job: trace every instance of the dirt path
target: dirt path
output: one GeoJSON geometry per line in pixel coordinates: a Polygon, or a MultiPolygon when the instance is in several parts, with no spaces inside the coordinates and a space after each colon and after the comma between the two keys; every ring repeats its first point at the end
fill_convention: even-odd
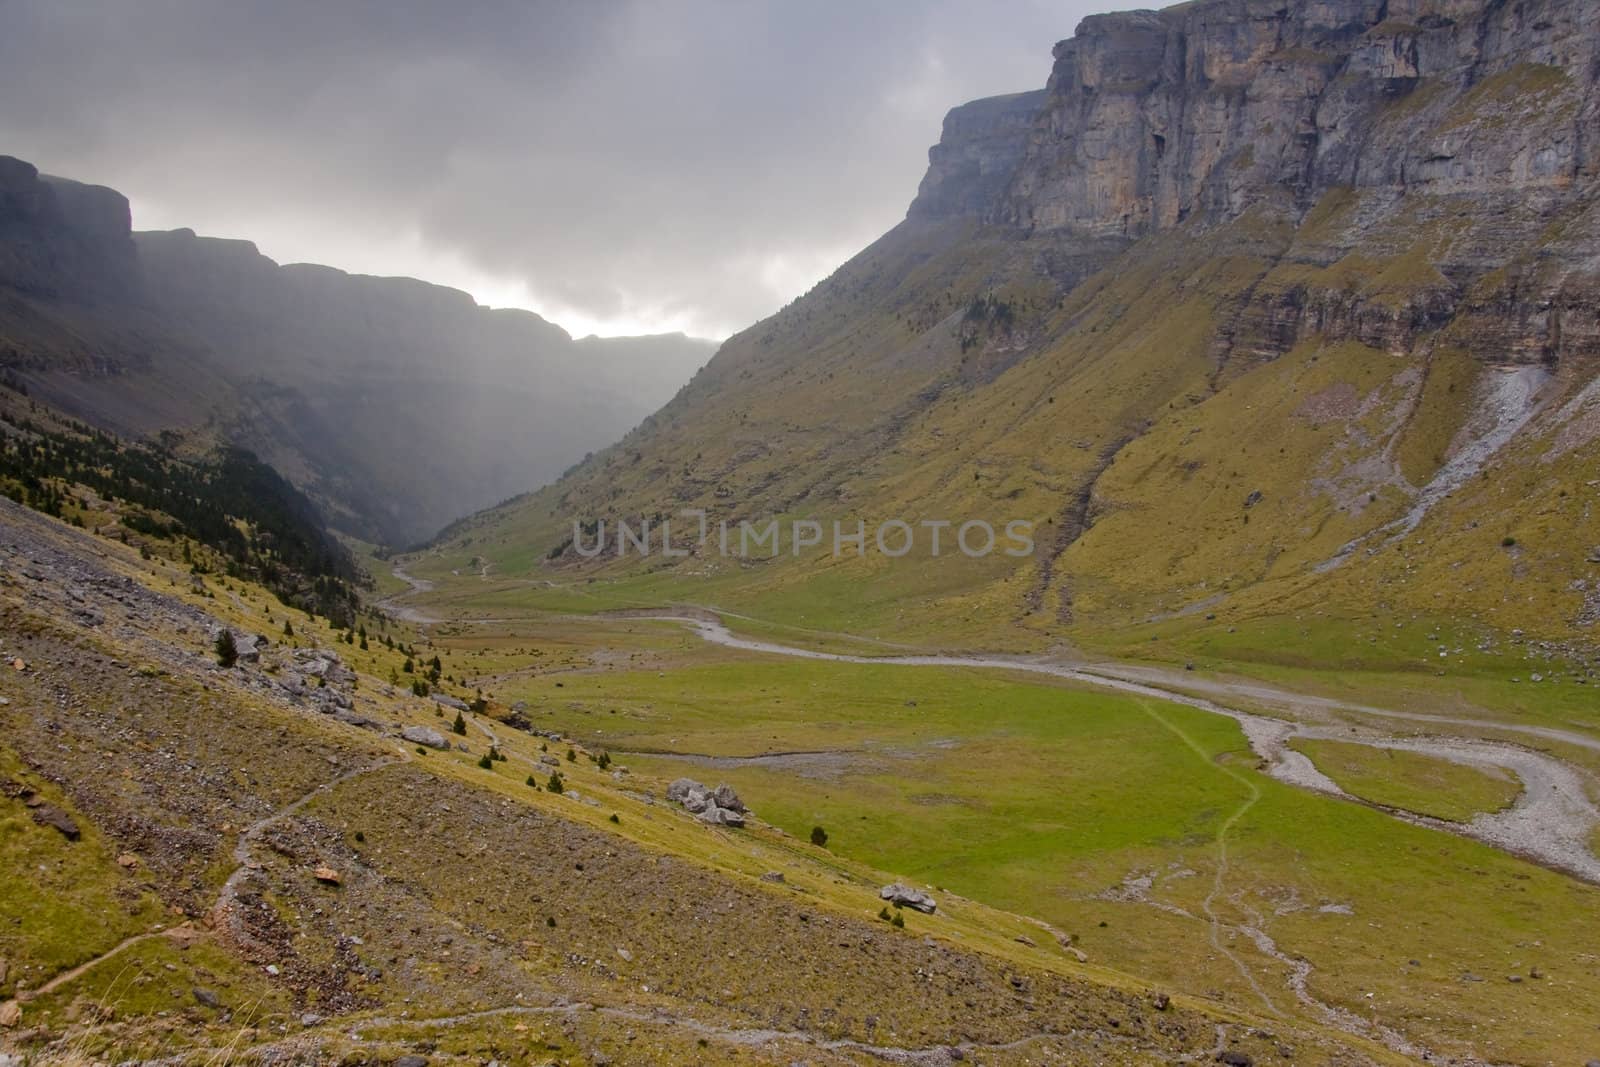
{"type": "MultiPolygon", "coordinates": [[[[644,1010],[577,1001],[561,1001],[546,1005],[510,1005],[437,1018],[376,1017],[339,1019],[338,1026],[341,1031],[403,1027],[445,1029],[489,1019],[511,1017],[549,1017],[566,1018],[594,1015],[645,1026],[666,1026],[730,1048],[766,1048],[776,1043],[786,1043],[850,1057],[861,1056],[909,1067],[950,1067],[980,1054],[1014,1051],[1031,1045],[1082,1042],[1096,1049],[1115,1044],[1133,1052],[1138,1046],[1133,1038],[1097,1030],[1070,1030],[1034,1034],[1004,1042],[967,1041],[919,1048],[872,1044],[855,1040],[827,1038],[809,1031],[760,1027],[734,1027],[710,1023],[691,1016],[666,1012],[659,1008],[644,1010]]],[[[1215,1046],[1177,1057],[1173,1062],[1204,1062],[1213,1060],[1227,1041],[1227,1027],[1218,1025],[1215,1046]]],[[[289,1052],[304,1045],[306,1034],[293,1039],[251,1046],[244,1050],[263,1060],[272,1051],[289,1052]]]]}
{"type": "MultiPolygon", "coordinates": [[[[211,911],[217,929],[228,928],[231,935],[242,938],[242,934],[233,928],[233,906],[237,899],[239,888],[251,872],[261,866],[253,857],[252,851],[261,834],[273,824],[296,813],[317,797],[356,777],[402,761],[403,757],[383,759],[345,773],[316,787],[247,827],[239,835],[232,852],[236,866],[222,886],[211,911]]],[[[166,929],[148,931],[128,937],[103,953],[56,975],[38,987],[19,992],[13,999],[0,1004],[0,1017],[73,981],[139,943],[163,937],[181,940],[206,936],[192,926],[186,924],[166,929]]]]}
{"type": "Polygon", "coordinates": [[[403,761],[404,757],[381,759],[346,772],[316,787],[247,827],[238,836],[232,853],[236,866],[222,886],[211,912],[216,929],[225,929],[237,940],[244,940],[245,936],[238,926],[234,909],[241,886],[251,873],[263,866],[253,858],[254,847],[267,828],[295,814],[316,798],[355,778],[403,761]]]}

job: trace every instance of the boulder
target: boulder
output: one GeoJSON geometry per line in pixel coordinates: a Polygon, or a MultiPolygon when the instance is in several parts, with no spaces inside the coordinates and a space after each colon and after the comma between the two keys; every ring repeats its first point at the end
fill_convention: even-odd
{"type": "Polygon", "coordinates": [[[719,784],[711,794],[711,798],[719,808],[726,809],[742,813],[748,810],[733,789],[725,784],[719,784]]]}
{"type": "Polygon", "coordinates": [[[684,777],[674,780],[668,787],[666,795],[668,800],[675,803],[681,803],[690,790],[699,790],[703,791],[705,787],[693,779],[684,777]]]}
{"type": "Polygon", "coordinates": [[[735,827],[744,827],[745,821],[743,813],[719,807],[712,803],[708,803],[706,807],[696,815],[699,820],[708,824],[735,827]]]}
{"type": "Polygon", "coordinates": [[[930,915],[936,911],[936,902],[929,894],[901,883],[895,883],[884,887],[880,891],[880,898],[900,907],[908,907],[930,915]]]}
{"type": "Polygon", "coordinates": [[[434,693],[431,698],[437,703],[445,707],[460,711],[465,711],[470,710],[468,704],[460,699],[444,693],[434,693]]]}
{"type": "Polygon", "coordinates": [[[81,830],[71,816],[61,809],[49,804],[41,804],[32,808],[31,815],[35,822],[42,826],[54,828],[70,841],[80,840],[81,830]]]}
{"type": "Polygon", "coordinates": [[[450,749],[450,743],[443,735],[432,729],[421,726],[407,726],[401,733],[402,738],[409,742],[438,750],[446,750],[450,749]]]}

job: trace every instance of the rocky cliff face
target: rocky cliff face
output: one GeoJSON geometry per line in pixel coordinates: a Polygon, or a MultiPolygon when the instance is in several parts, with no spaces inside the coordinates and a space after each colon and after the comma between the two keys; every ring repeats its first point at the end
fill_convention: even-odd
{"type": "Polygon", "coordinates": [[[38,295],[90,302],[114,297],[125,288],[132,272],[135,255],[130,235],[130,211],[127,199],[112,189],[42,176],[30,163],[0,156],[0,286],[38,295]]]}
{"type": "Polygon", "coordinates": [[[574,341],[564,330],[527,311],[482,309],[464,292],[409,279],[364,277],[310,264],[278,265],[247,241],[203,238],[190,231],[131,233],[128,201],[113,190],[40,175],[30,164],[0,156],[0,372],[77,417],[131,435],[208,426],[257,453],[317,499],[335,524],[371,540],[403,545],[422,539],[457,517],[550,480],[589,451],[606,446],[662,403],[710,356],[713,345],[682,336],[574,341]]]}
{"type": "Polygon", "coordinates": [[[1592,238],[1600,233],[1589,205],[1600,163],[1600,5],[1572,0],[1343,0],[1290,4],[1267,0],[1206,0],[1161,11],[1094,16],[1055,48],[1053,69],[1042,101],[1028,95],[969,104],[952,112],[911,217],[968,215],[1021,231],[1125,243],[1188,223],[1217,226],[1254,212],[1264,220],[1298,227],[1335,193],[1347,198],[1350,211],[1287,260],[1324,268],[1359,249],[1405,255],[1395,240],[1425,242],[1430,274],[1400,300],[1367,300],[1342,288],[1268,283],[1242,324],[1264,355],[1280,352],[1308,329],[1329,330],[1398,350],[1459,316],[1467,342],[1484,359],[1553,361],[1600,352],[1594,318],[1592,238]],[[1576,257],[1559,264],[1549,255],[1518,263],[1536,243],[1557,241],[1566,233],[1576,257]]]}
{"type": "Polygon", "coordinates": [[[1040,550],[1014,573],[953,576],[955,564],[899,569],[886,589],[875,565],[773,562],[744,603],[761,615],[787,592],[855,603],[856,620],[893,640],[913,618],[976,632],[1003,613],[1025,628],[1126,623],[1227,601],[1267,613],[1339,599],[1358,613],[1385,597],[1518,627],[1583,625],[1600,514],[1590,507],[1600,458],[1600,5],[1584,0],[1195,0],[1163,11],[1094,16],[1058,46],[1044,91],[974,102],[951,111],[907,219],[790,307],[733,339],[672,405],[549,490],[463,526],[449,547],[465,562],[484,545],[532,541],[524,563],[588,567],[561,554],[573,519],[662,515],[690,505],[735,519],[775,514],[936,516],[1032,514],[1040,550]],[[1502,557],[1526,537],[1539,540],[1541,556],[1502,557]],[[1411,535],[1430,545],[1424,556],[1404,556],[1411,535]]]}

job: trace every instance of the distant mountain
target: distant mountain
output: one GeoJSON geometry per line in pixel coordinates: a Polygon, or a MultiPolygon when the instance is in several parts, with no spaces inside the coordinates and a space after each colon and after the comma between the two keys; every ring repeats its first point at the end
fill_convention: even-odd
{"type": "Polygon", "coordinates": [[[338,527],[369,539],[401,545],[421,540],[460,515],[546,483],[589,452],[611,443],[669,398],[712,353],[713,344],[679,335],[577,341],[532,312],[480,308],[466,293],[409,279],[366,277],[314,265],[278,265],[247,242],[198,237],[191,231],[132,233],[127,200],[112,190],[41,175],[29,164],[0,156],[0,369],[62,409],[120,433],[148,434],[167,429],[201,432],[252,449],[312,496],[338,527]]]}
{"type": "Polygon", "coordinates": [[[735,337],[660,414],[550,488],[452,528],[438,547],[447,559],[481,553],[508,574],[543,569],[626,577],[657,569],[648,592],[876,634],[960,635],[966,644],[1019,633],[1040,644],[1066,633],[1176,618],[1279,616],[1325,610],[1437,613],[1567,637],[1600,621],[1600,5],[1563,0],[1332,0],[1306,5],[1201,0],[1160,10],[1091,17],[1058,46],[1046,89],[955,108],[907,219],[791,306],[735,337]],[[686,559],[583,560],[571,545],[573,524],[667,516],[688,507],[731,520],[810,515],[821,521],[1031,519],[1038,548],[1028,559],[930,560],[927,538],[905,563],[784,550],[778,559],[728,560],[704,544],[686,559]]]}

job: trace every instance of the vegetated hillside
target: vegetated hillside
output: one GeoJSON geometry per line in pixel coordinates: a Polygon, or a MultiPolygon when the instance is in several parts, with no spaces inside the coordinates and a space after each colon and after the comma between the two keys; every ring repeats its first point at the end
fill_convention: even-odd
{"type": "MultiPolygon", "coordinates": [[[[451,712],[396,685],[410,634],[389,620],[367,616],[380,640],[355,642],[292,610],[246,578],[215,578],[193,586],[167,553],[135,550],[0,501],[0,917],[7,929],[0,979],[0,1049],[27,1062],[446,1062],[674,1064],[1039,1062],[1141,1064],[1232,1055],[1230,1062],[1261,1062],[1285,1054],[1352,1066],[1401,1062],[1370,1042],[1293,1020],[1264,1023],[1200,997],[1161,991],[1083,961],[1065,932],[944,893],[934,914],[887,912],[879,872],[791,837],[749,814],[742,827],[714,826],[662,798],[665,782],[611,765],[608,753],[518,720],[502,706],[451,712]],[[218,665],[211,637],[224,629],[254,636],[235,665],[218,665]]],[[[451,673],[472,669],[471,656],[440,646],[451,673]]]]}
{"type": "Polygon", "coordinates": [[[446,561],[479,553],[509,574],[542,567],[580,577],[637,575],[639,562],[583,561],[569,545],[573,520],[660,518],[694,506],[731,521],[775,514],[833,519],[1034,519],[1036,556],[967,562],[946,552],[938,566],[817,555],[738,563],[709,552],[654,563],[645,591],[885,635],[925,632],[1000,643],[1187,614],[1274,615],[1317,609],[1426,611],[1567,638],[1600,617],[1594,547],[1600,544],[1600,315],[1600,8],[1570,0],[1408,0],[1279,5],[1203,0],[1164,11],[1090,17],[1059,46],[1046,90],[956,108],[906,220],[788,308],[730,340],[682,394],[635,432],[552,487],[455,527],[439,544],[446,561]]]}
{"type": "Polygon", "coordinates": [[[348,552],[327,529],[310,501],[249,452],[229,445],[200,451],[171,431],[154,443],[128,442],[57,413],[12,390],[0,386],[0,494],[62,520],[138,548],[145,559],[157,551],[182,562],[198,585],[212,572],[257,581],[287,604],[349,625],[359,607],[358,572],[348,552]]]}
{"type": "Polygon", "coordinates": [[[251,449],[309,493],[337,525],[369,540],[405,545],[425,538],[456,517],[547,482],[591,450],[608,445],[667,399],[713,351],[711,343],[680,336],[576,340],[531,312],[480,308],[464,293],[408,279],[365,277],[305,264],[278,266],[247,242],[202,238],[187,230],[132,234],[127,201],[112,190],[39,175],[28,163],[0,157],[0,364],[41,397],[100,427],[133,434],[208,427],[223,439],[251,449]]]}

